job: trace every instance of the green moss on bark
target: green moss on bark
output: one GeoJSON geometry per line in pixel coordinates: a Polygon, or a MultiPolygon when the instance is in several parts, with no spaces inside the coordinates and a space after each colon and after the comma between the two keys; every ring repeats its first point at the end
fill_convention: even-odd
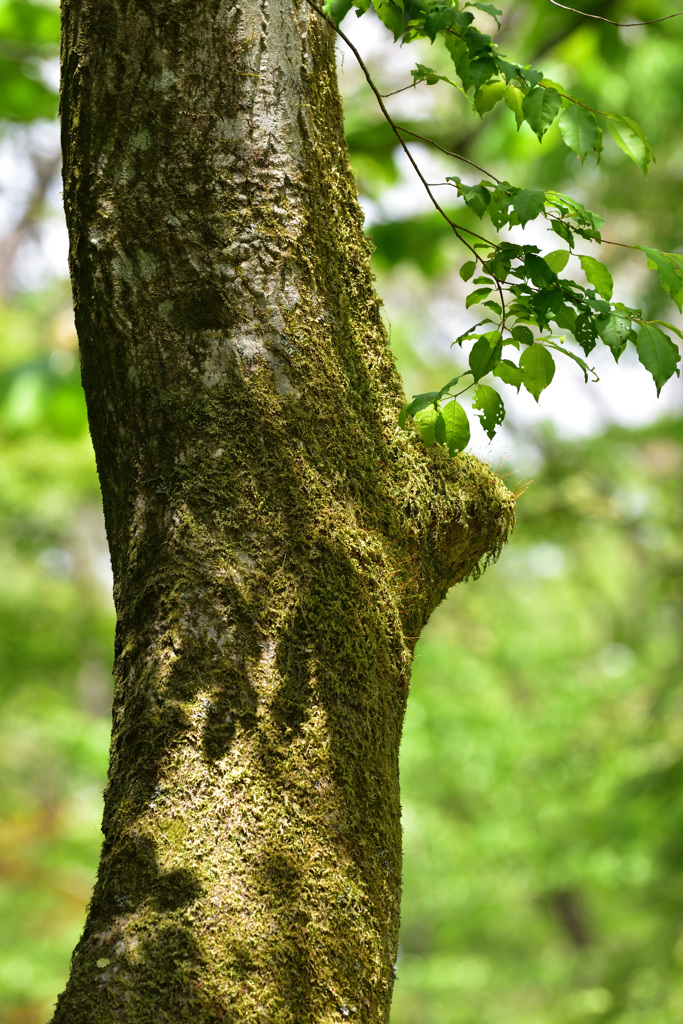
{"type": "Polygon", "coordinates": [[[367,242],[346,155],[330,33],[304,5],[208,2],[64,0],[63,112],[65,195],[83,375],[114,569],[117,626],[112,746],[99,880],[54,1024],[257,1021],[324,1024],[348,1019],[370,1024],[388,1020],[398,935],[401,861],[398,750],[414,643],[427,616],[453,583],[475,573],[500,550],[513,520],[513,498],[489,469],[468,454],[453,460],[396,427],[402,393],[373,288],[367,242]]]}

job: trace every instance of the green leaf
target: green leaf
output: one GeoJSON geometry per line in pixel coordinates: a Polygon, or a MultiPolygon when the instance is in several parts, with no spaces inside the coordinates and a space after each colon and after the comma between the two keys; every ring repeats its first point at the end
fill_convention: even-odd
{"type": "Polygon", "coordinates": [[[474,98],[474,105],[481,118],[487,112],[491,110],[499,101],[503,99],[506,87],[504,81],[495,81],[488,84],[483,85],[477,92],[474,98]]]}
{"type": "Polygon", "coordinates": [[[476,382],[490,372],[500,359],[503,345],[501,333],[497,331],[492,331],[481,336],[475,343],[470,353],[469,360],[469,365],[476,382]]]}
{"type": "Polygon", "coordinates": [[[543,258],[553,273],[557,274],[565,268],[568,262],[570,255],[569,251],[565,249],[560,249],[552,252],[543,257],[543,258]]]}
{"type": "Polygon", "coordinates": [[[675,302],[680,310],[683,297],[683,256],[662,252],[653,248],[642,246],[634,246],[646,254],[648,268],[657,270],[662,286],[675,302]]]}
{"type": "Polygon", "coordinates": [[[582,269],[588,281],[604,299],[608,300],[611,298],[613,290],[613,281],[612,276],[608,269],[598,260],[590,256],[579,255],[579,258],[582,269]]]}
{"type": "Polygon", "coordinates": [[[323,7],[324,13],[333,20],[334,23],[337,27],[353,6],[353,0],[327,0],[323,7]]]}
{"type": "Polygon", "coordinates": [[[471,306],[480,302],[491,294],[491,287],[482,287],[475,290],[468,295],[466,301],[466,308],[470,308],[471,306]]]}
{"type": "Polygon", "coordinates": [[[534,219],[544,210],[545,204],[545,193],[539,190],[521,189],[512,196],[512,206],[522,226],[534,219]]]}
{"type": "Polygon", "coordinates": [[[402,5],[391,0],[372,0],[373,6],[380,19],[387,28],[393,33],[395,41],[403,33],[405,26],[405,20],[402,5]]]}
{"type": "Polygon", "coordinates": [[[526,253],[524,260],[524,264],[526,275],[537,288],[547,288],[552,286],[557,280],[556,276],[549,267],[546,261],[534,253],[526,253]]]}
{"type": "Polygon", "coordinates": [[[507,107],[515,114],[517,128],[518,132],[524,120],[523,103],[523,94],[520,89],[513,85],[507,84],[504,95],[504,101],[507,107]]]}
{"type": "Polygon", "coordinates": [[[545,339],[545,345],[563,354],[578,364],[584,373],[585,382],[588,382],[588,374],[593,373],[594,382],[598,382],[598,378],[594,368],[588,366],[588,364],[580,357],[569,349],[557,344],[551,340],[545,339]]]}
{"type": "Polygon", "coordinates": [[[479,2],[479,0],[474,0],[474,2],[465,3],[465,7],[473,7],[491,15],[497,23],[500,29],[500,21],[499,19],[502,15],[502,11],[494,6],[493,4],[483,2],[479,2]]]}
{"type": "Polygon", "coordinates": [[[503,401],[496,391],[488,385],[478,384],[475,389],[471,408],[478,410],[481,423],[490,440],[494,438],[497,427],[504,421],[505,413],[503,401]]]}
{"type": "Polygon", "coordinates": [[[600,337],[611,350],[616,362],[625,348],[627,340],[632,329],[632,320],[622,312],[615,310],[609,314],[596,320],[597,329],[600,337]]]}
{"type": "Polygon", "coordinates": [[[436,440],[448,446],[449,453],[453,455],[465,448],[470,440],[470,427],[467,415],[463,407],[454,399],[445,399],[439,406],[439,414],[435,427],[436,440]]]}
{"type": "Polygon", "coordinates": [[[513,386],[519,391],[520,387],[523,382],[523,371],[509,359],[501,359],[492,371],[493,375],[499,378],[504,382],[513,386]]]}
{"type": "Polygon", "coordinates": [[[466,282],[471,278],[476,269],[476,261],[469,261],[464,263],[460,270],[460,276],[462,280],[466,282]]]}
{"type": "Polygon", "coordinates": [[[433,406],[439,396],[439,392],[430,392],[413,396],[411,402],[404,406],[399,415],[399,426],[404,427],[408,416],[416,417],[419,412],[431,405],[433,406]]]}
{"type": "Polygon", "coordinates": [[[462,194],[466,204],[480,219],[489,205],[491,198],[489,191],[481,184],[473,186],[461,186],[462,194]]]}
{"type": "Polygon", "coordinates": [[[590,153],[596,152],[598,159],[602,148],[601,143],[602,132],[593,113],[578,105],[573,105],[563,111],[559,121],[560,132],[564,142],[579,158],[582,162],[590,153]]]}
{"type": "Polygon", "coordinates": [[[652,374],[657,390],[658,397],[664,383],[674,375],[680,376],[677,364],[680,360],[680,353],[678,347],[659,328],[648,323],[641,326],[635,342],[640,362],[652,374]]]}
{"type": "Polygon", "coordinates": [[[555,364],[552,356],[548,350],[540,344],[534,344],[527,347],[523,352],[520,358],[520,367],[524,373],[523,382],[524,386],[538,402],[541,393],[552,381],[555,371],[555,364]]]}
{"type": "Polygon", "coordinates": [[[440,410],[432,403],[414,414],[414,419],[425,446],[429,447],[436,439],[436,425],[437,421],[440,417],[440,410]]]}
{"type": "Polygon", "coordinates": [[[632,119],[616,113],[610,112],[606,114],[607,122],[610,133],[617,144],[639,167],[646,175],[650,159],[654,160],[654,155],[650,145],[642,130],[632,119]]]}
{"type": "Polygon", "coordinates": [[[555,89],[537,86],[531,90],[523,100],[522,107],[525,119],[541,141],[547,129],[556,117],[561,107],[561,96],[555,89]]]}
{"type": "Polygon", "coordinates": [[[512,337],[518,342],[524,345],[530,345],[534,343],[534,337],[532,331],[527,326],[521,325],[517,325],[511,329],[512,337]]]}

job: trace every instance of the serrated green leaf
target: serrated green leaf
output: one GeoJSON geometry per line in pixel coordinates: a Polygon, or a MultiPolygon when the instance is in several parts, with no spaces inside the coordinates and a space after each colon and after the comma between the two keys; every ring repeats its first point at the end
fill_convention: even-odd
{"type": "Polygon", "coordinates": [[[523,381],[523,371],[509,359],[501,359],[497,366],[491,371],[494,376],[502,380],[503,382],[515,387],[518,392],[523,381]]]}
{"type": "Polygon", "coordinates": [[[378,16],[384,25],[393,33],[395,41],[403,33],[405,26],[405,20],[402,5],[392,0],[372,0],[373,6],[378,16]]]}
{"type": "Polygon", "coordinates": [[[470,439],[470,427],[467,415],[463,407],[454,399],[445,399],[439,406],[439,414],[435,426],[435,432],[436,440],[447,445],[450,454],[454,455],[466,447],[470,439]]]}
{"type": "Polygon", "coordinates": [[[573,234],[569,226],[564,221],[553,219],[551,222],[551,229],[562,238],[573,248],[574,244],[574,239],[573,234]]]}
{"type": "Polygon", "coordinates": [[[572,105],[563,111],[559,121],[560,132],[564,142],[579,158],[583,162],[587,155],[594,152],[599,156],[602,147],[601,142],[602,132],[593,113],[578,105],[572,105]]]}
{"type": "Polygon", "coordinates": [[[541,140],[546,131],[555,119],[561,107],[561,96],[555,89],[538,86],[531,90],[523,100],[522,107],[525,119],[537,136],[541,140]]]}
{"type": "Polygon", "coordinates": [[[435,402],[439,396],[439,392],[430,392],[413,396],[412,401],[404,406],[399,415],[399,426],[404,427],[408,416],[416,417],[419,412],[435,402]]]}
{"type": "Polygon", "coordinates": [[[651,374],[655,383],[658,397],[665,382],[675,374],[680,376],[677,365],[680,360],[680,353],[677,345],[658,328],[649,323],[642,325],[635,341],[637,351],[640,362],[651,374]]]}
{"type": "Polygon", "coordinates": [[[428,447],[436,441],[436,423],[440,416],[440,411],[432,402],[428,405],[414,414],[415,423],[425,445],[428,447]]]}
{"type": "Polygon", "coordinates": [[[495,106],[503,98],[505,91],[505,82],[501,81],[496,81],[483,85],[476,93],[474,99],[474,105],[477,112],[481,117],[495,106]]]}
{"type": "Polygon", "coordinates": [[[617,362],[624,350],[632,328],[632,320],[622,312],[615,310],[605,316],[598,318],[595,323],[600,337],[608,346],[617,362]]]}
{"type": "Polygon", "coordinates": [[[648,268],[657,270],[662,286],[674,301],[680,310],[683,297],[683,256],[663,252],[656,249],[644,246],[634,246],[646,254],[648,268]]]}
{"type": "Polygon", "coordinates": [[[497,23],[500,29],[500,18],[502,15],[502,11],[495,7],[493,4],[481,2],[478,0],[474,0],[474,2],[467,3],[464,7],[473,7],[491,15],[497,23]]]}
{"type": "Polygon", "coordinates": [[[524,96],[520,89],[513,85],[507,84],[504,94],[504,101],[506,105],[515,115],[517,130],[519,130],[524,120],[523,103],[524,96]]]}
{"type": "Polygon", "coordinates": [[[552,286],[557,279],[545,260],[533,253],[526,253],[524,260],[524,266],[526,275],[537,288],[548,288],[552,286]]]}
{"type": "Polygon", "coordinates": [[[480,219],[489,205],[491,200],[490,192],[481,183],[474,186],[461,186],[462,194],[466,204],[480,219]]]}
{"type": "Polygon", "coordinates": [[[580,357],[569,349],[557,344],[551,340],[545,339],[545,345],[561,353],[573,361],[577,363],[584,373],[585,382],[588,382],[588,374],[593,373],[594,382],[598,382],[598,378],[594,368],[588,366],[588,364],[580,357]]]}
{"type": "Polygon", "coordinates": [[[534,219],[543,212],[545,205],[545,193],[539,190],[521,189],[512,194],[512,207],[519,220],[519,223],[523,226],[528,222],[534,219]]]}
{"type": "Polygon", "coordinates": [[[601,262],[590,256],[579,255],[579,258],[582,269],[588,281],[604,299],[608,300],[611,298],[613,290],[613,281],[611,273],[601,262]]]}
{"type": "Polygon", "coordinates": [[[469,360],[469,365],[476,382],[490,372],[500,359],[503,345],[501,333],[497,331],[493,331],[481,336],[475,343],[470,353],[469,360]]]}
{"type": "Polygon", "coordinates": [[[612,137],[617,144],[640,168],[646,175],[650,160],[654,160],[654,155],[650,145],[642,130],[632,119],[616,113],[608,112],[606,116],[609,130],[612,137]]]}
{"type": "Polygon", "coordinates": [[[494,389],[487,385],[480,384],[475,387],[472,408],[477,410],[483,428],[490,440],[494,437],[498,426],[503,422],[505,415],[505,409],[502,399],[494,389]]]}
{"type": "Polygon", "coordinates": [[[484,287],[476,289],[467,296],[466,301],[466,309],[480,302],[491,294],[491,287],[484,287]]]}
{"type": "Polygon", "coordinates": [[[476,261],[469,261],[464,263],[460,270],[460,276],[462,280],[466,282],[471,278],[474,273],[476,269],[476,261]]]}
{"type": "Polygon", "coordinates": [[[546,348],[539,344],[534,344],[527,347],[522,353],[520,360],[520,367],[523,372],[523,384],[538,403],[541,392],[552,382],[555,371],[555,364],[552,356],[546,348]]]}
{"type": "Polygon", "coordinates": [[[663,327],[675,333],[683,341],[683,331],[672,324],[668,322],[656,319],[649,322],[663,327]]]}
{"type": "Polygon", "coordinates": [[[568,262],[570,255],[569,251],[565,249],[560,249],[547,254],[543,258],[553,273],[557,274],[565,268],[568,262]]]}

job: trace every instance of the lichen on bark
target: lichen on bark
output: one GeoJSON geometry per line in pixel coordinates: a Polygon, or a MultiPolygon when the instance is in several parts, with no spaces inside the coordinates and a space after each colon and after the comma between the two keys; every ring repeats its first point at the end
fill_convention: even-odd
{"type": "Polygon", "coordinates": [[[468,454],[454,459],[396,427],[403,396],[373,288],[369,251],[345,148],[330,29],[302,2],[291,0],[63,0],[62,103],[65,202],[82,370],[113,566],[117,621],[113,726],[102,857],[88,918],[53,1022],[112,1024],[251,1022],[325,1024],[346,1019],[372,1024],[388,1020],[398,936],[401,862],[398,752],[413,649],[421,626],[452,584],[476,572],[500,550],[513,521],[513,498],[490,469],[468,454]]]}

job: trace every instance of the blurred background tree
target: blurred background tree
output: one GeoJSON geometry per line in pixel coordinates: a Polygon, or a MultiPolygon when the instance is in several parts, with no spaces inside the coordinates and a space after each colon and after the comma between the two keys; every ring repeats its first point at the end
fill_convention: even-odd
{"type": "MultiPolygon", "coordinates": [[[[626,362],[591,388],[567,375],[540,404],[511,403],[505,430],[494,446],[480,433],[474,449],[511,475],[535,477],[519,504],[519,524],[511,546],[481,581],[456,590],[435,615],[417,651],[402,757],[405,840],[405,891],[402,938],[392,1024],[678,1024],[683,1014],[683,434],[680,382],[671,381],[657,405],[652,382],[626,362]]],[[[94,877],[108,745],[113,610],[98,487],[80,387],[61,215],[57,105],[59,13],[52,3],[0,0],[0,923],[0,1017],[10,1024],[42,1024],[63,984],[94,877]]],[[[578,168],[551,130],[543,144],[504,115],[478,125],[452,95],[447,108],[426,84],[391,98],[402,123],[485,165],[521,185],[570,191],[606,217],[605,237],[681,252],[683,19],[625,30],[535,1],[512,5],[496,41],[557,78],[597,108],[622,110],[643,124],[658,155],[647,181],[615,148],[607,148],[600,167],[578,168]]],[[[408,395],[437,387],[458,370],[450,342],[467,324],[457,250],[418,192],[348,52],[342,56],[349,143],[376,255],[375,266],[408,395]]],[[[351,30],[386,92],[409,84],[409,66],[380,25],[365,18],[351,30]]],[[[617,289],[652,316],[671,315],[663,293],[625,249],[609,251],[617,289]]],[[[650,20],[672,13],[662,0],[594,0],[583,9],[616,21],[650,20]]],[[[442,159],[416,143],[413,151],[442,177],[442,159]]]]}

